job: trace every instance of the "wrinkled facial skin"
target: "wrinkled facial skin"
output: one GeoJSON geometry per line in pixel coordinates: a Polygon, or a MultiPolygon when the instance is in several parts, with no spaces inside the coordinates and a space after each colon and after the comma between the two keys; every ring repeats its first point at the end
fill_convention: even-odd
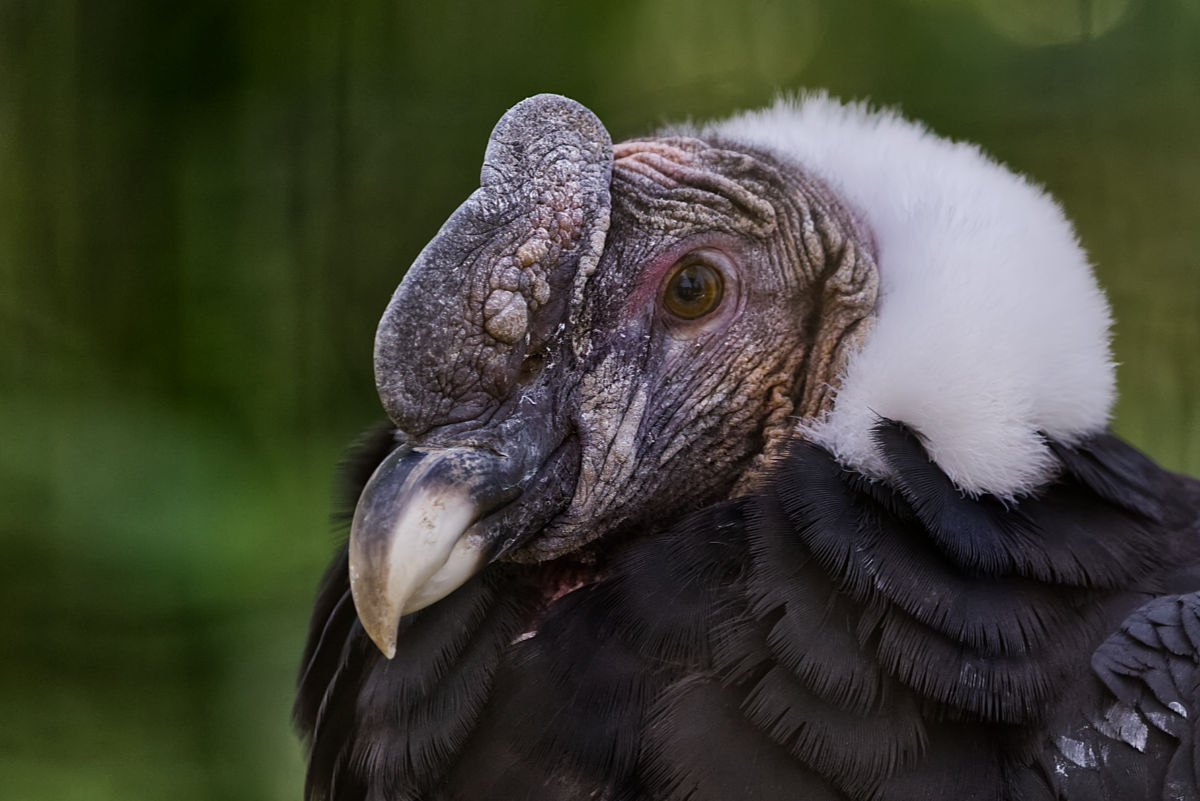
{"type": "Polygon", "coordinates": [[[650,516],[666,519],[752,485],[756,470],[799,419],[811,419],[827,408],[842,361],[867,330],[877,288],[874,263],[849,214],[834,201],[828,188],[763,155],[692,138],[631,141],[615,147],[611,224],[606,247],[572,328],[580,358],[568,403],[581,444],[580,477],[569,507],[515,557],[546,559],[572,551],[599,535],[642,523],[650,516]],[[724,276],[724,295],[716,310],[698,319],[683,321],[663,306],[664,285],[678,261],[697,251],[709,254],[724,276]]]}
{"type": "Polygon", "coordinates": [[[376,332],[375,370],[380,399],[397,429],[398,448],[379,466],[359,500],[350,536],[350,580],[360,619],[376,643],[390,656],[398,617],[435,602],[492,559],[537,563],[570,554],[579,561],[602,560],[606,542],[659,525],[725,496],[747,491],[798,423],[827,411],[842,365],[870,327],[878,281],[868,237],[828,187],[797,168],[734,144],[687,138],[638,139],[613,147],[604,126],[588,109],[565,98],[543,94],[518,104],[498,122],[487,147],[480,185],[423,251],[395,293],[376,332]],[[676,270],[699,260],[721,288],[718,303],[690,307],[666,302],[676,270]]]}

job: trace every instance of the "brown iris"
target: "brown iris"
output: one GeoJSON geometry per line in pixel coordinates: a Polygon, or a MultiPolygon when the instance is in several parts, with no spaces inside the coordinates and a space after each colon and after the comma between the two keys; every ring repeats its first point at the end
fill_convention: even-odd
{"type": "Polygon", "coordinates": [[[717,307],[722,299],[724,282],[720,271],[702,254],[693,253],[686,256],[676,265],[667,281],[662,303],[674,316],[689,320],[696,319],[709,313],[717,307]]]}

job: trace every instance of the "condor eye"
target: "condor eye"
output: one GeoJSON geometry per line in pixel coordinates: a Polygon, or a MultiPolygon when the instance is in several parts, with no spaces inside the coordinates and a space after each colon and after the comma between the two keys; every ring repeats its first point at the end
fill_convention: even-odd
{"type": "Polygon", "coordinates": [[[694,252],[686,255],[677,263],[669,274],[665,286],[662,303],[670,313],[685,320],[697,319],[712,312],[721,302],[724,292],[724,278],[712,259],[702,252],[694,252]]]}

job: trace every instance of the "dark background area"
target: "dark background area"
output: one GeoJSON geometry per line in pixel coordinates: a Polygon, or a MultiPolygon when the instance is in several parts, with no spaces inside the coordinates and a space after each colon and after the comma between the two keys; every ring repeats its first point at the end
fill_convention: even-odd
{"type": "Polygon", "coordinates": [[[329,521],[333,468],[345,443],[380,415],[370,366],[376,318],[409,262],[476,182],[486,136],[504,110],[527,95],[550,90],[575,97],[595,110],[617,139],[647,133],[664,122],[721,115],[768,102],[777,91],[824,86],[837,95],[896,106],[950,137],[971,140],[1056,193],[1076,223],[1114,305],[1121,391],[1115,429],[1173,469],[1200,471],[1200,0],[805,0],[755,3],[679,0],[603,2],[358,2],[0,0],[0,775],[5,799],[298,799],[303,753],[289,723],[290,698],[312,592],[337,538],[329,521]]]}

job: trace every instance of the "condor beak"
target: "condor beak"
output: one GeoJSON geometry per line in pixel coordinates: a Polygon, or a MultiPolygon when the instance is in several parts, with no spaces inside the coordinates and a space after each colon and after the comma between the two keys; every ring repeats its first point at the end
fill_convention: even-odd
{"type": "Polygon", "coordinates": [[[369,636],[389,660],[395,655],[398,622],[402,616],[436,602],[464,583],[488,562],[490,546],[476,522],[494,508],[520,495],[512,463],[504,457],[472,448],[434,450],[399,448],[383,461],[366,484],[355,510],[349,541],[349,572],[352,595],[361,623],[369,636]]]}

